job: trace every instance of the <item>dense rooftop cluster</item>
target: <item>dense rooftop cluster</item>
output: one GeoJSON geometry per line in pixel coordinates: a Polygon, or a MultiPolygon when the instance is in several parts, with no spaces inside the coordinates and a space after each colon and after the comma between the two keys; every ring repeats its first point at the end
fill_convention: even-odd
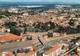
{"type": "MultiPolygon", "coordinates": [[[[7,50],[11,51],[11,53],[9,52],[4,53],[4,52],[2,54],[10,55],[8,53],[12,54],[13,55],[18,56],[22,55],[20,56],[33,56],[31,55],[37,56],[41,55],[45,56],[48,55],[46,56],[52,55],[59,56],[57,55],[62,54],[63,51],[65,51],[64,49],[62,52],[62,45],[67,51],[67,47],[68,48],[70,44],[68,44],[69,41],[71,43],[69,38],[68,40],[68,37],[76,38],[69,34],[75,34],[80,33],[80,8],[74,9],[76,8],[57,8],[46,10],[28,10],[27,8],[27,10],[15,8],[10,8],[8,9],[0,9],[0,33],[1,31],[0,38],[0,44],[2,45],[1,48],[2,48],[1,51],[6,51],[7,50]],[[60,42],[63,41],[64,43],[65,39],[67,44],[60,42]],[[30,47],[29,49],[24,47],[30,47]],[[47,43],[46,45],[43,43],[47,43]],[[15,51],[16,46],[17,48],[15,51]],[[66,36],[69,35],[71,36],[66,36]],[[56,44],[54,43],[57,42],[56,44]],[[54,42],[53,40],[54,38],[54,42]],[[6,34],[3,34],[4,33],[6,34]],[[39,49],[41,50],[38,50],[39,49]]],[[[76,44],[74,45],[76,46],[76,45],[77,40],[74,44],[71,44],[72,45],[76,44]]],[[[72,42],[74,42],[73,40],[72,42]]]]}
{"type": "Polygon", "coordinates": [[[1,14],[0,24],[1,28],[5,28],[10,29],[10,32],[14,32],[12,31],[17,30],[17,28],[22,30],[21,31],[19,30],[19,32],[24,32],[24,33],[27,32],[45,32],[51,30],[56,31],[62,33],[60,32],[67,33],[79,33],[80,31],[79,32],[80,24],[80,16],[79,12],[80,12],[78,9],[70,8],[68,9],[64,8],[60,8],[50,9],[46,11],[41,12],[24,10],[20,11],[17,9],[12,9],[14,8],[10,9],[7,9],[7,11],[10,15],[8,16],[4,15],[7,14],[3,12],[6,12],[6,10],[0,11],[4,14],[1,14]],[[35,14],[30,14],[30,13],[34,12],[33,13],[35,14]],[[37,12],[37,14],[34,13],[35,12],[37,12]],[[15,14],[10,14],[13,13],[15,14]]]}

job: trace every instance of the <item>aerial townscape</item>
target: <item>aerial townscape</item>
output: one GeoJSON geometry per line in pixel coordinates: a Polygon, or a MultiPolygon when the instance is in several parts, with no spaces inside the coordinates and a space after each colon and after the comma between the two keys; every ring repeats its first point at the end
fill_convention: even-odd
{"type": "Polygon", "coordinates": [[[55,2],[56,3],[29,3],[23,2],[25,3],[11,2],[1,2],[0,5],[0,56],[80,56],[80,4],[71,4],[59,3],[59,4],[55,2]]]}

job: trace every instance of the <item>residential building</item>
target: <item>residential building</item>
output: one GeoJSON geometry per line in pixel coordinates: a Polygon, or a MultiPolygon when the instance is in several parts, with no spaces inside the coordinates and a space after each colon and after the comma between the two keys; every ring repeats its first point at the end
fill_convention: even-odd
{"type": "Polygon", "coordinates": [[[58,56],[61,52],[62,45],[58,44],[56,44],[51,47],[53,48],[50,48],[43,53],[43,56],[58,56]]]}

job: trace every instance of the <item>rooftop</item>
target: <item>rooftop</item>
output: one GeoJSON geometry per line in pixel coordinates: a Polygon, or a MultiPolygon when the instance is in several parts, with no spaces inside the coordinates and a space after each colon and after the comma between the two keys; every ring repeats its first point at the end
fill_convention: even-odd
{"type": "Polygon", "coordinates": [[[6,34],[4,34],[0,35],[0,42],[2,42],[13,41],[22,39],[22,37],[12,34],[8,33],[6,34]]]}
{"type": "Polygon", "coordinates": [[[52,47],[45,51],[47,52],[43,53],[46,54],[46,55],[52,52],[54,52],[58,49],[62,47],[62,45],[58,44],[53,45],[52,47]]]}

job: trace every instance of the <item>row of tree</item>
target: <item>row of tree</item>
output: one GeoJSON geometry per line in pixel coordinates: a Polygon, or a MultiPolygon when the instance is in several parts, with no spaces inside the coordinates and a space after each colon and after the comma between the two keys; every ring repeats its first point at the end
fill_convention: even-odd
{"type": "Polygon", "coordinates": [[[66,27],[61,26],[57,24],[55,24],[55,23],[50,21],[45,23],[39,22],[33,23],[32,26],[28,25],[27,26],[24,22],[22,26],[15,26],[18,24],[15,22],[5,22],[4,27],[9,28],[11,31],[11,33],[16,33],[14,32],[18,33],[19,31],[19,35],[22,31],[23,33],[28,32],[46,32],[50,30],[51,30],[62,33],[69,33],[67,34],[74,33],[80,33],[80,25],[77,25],[76,28],[72,28],[71,26],[75,26],[74,25],[74,21],[72,21],[70,20],[69,24],[70,26],[66,27]]]}

